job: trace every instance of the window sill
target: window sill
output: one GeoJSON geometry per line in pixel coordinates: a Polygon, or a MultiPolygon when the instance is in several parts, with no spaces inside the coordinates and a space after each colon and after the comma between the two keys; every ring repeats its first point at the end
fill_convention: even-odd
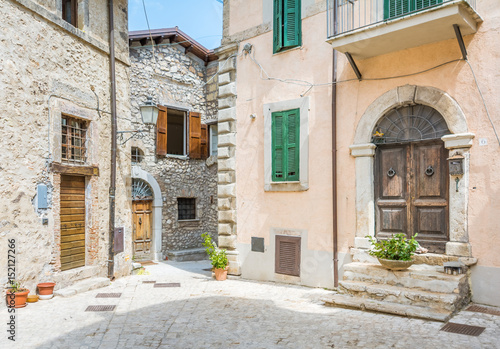
{"type": "Polygon", "coordinates": [[[179,227],[188,228],[199,228],[201,222],[200,219],[193,219],[189,220],[178,220],[178,223],[179,227]]]}
{"type": "Polygon", "coordinates": [[[186,155],[178,155],[170,154],[166,154],[165,156],[166,158],[170,158],[182,160],[189,160],[189,157],[186,155]]]}
{"type": "Polygon", "coordinates": [[[296,181],[292,182],[272,182],[264,186],[264,190],[267,192],[275,192],[296,191],[305,191],[309,189],[309,187],[308,183],[303,183],[296,181]]]}
{"type": "Polygon", "coordinates": [[[286,53],[297,50],[302,50],[303,46],[301,45],[299,46],[297,46],[283,49],[277,52],[273,52],[273,56],[274,56],[286,53]]]}

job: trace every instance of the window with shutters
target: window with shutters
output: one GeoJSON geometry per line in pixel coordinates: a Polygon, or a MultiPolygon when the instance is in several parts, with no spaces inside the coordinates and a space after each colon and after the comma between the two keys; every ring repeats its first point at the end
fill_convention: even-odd
{"type": "Polygon", "coordinates": [[[407,14],[408,13],[421,10],[426,8],[432,6],[439,4],[443,2],[443,0],[384,0],[384,19],[390,19],[407,14]]]}
{"type": "Polygon", "coordinates": [[[299,181],[300,153],[299,149],[300,131],[300,109],[291,110],[272,113],[272,181],[299,181]]]}
{"type": "Polygon", "coordinates": [[[301,237],[293,236],[276,235],[275,240],[275,273],[294,276],[300,276],[300,265],[301,243],[301,237]]]}
{"type": "Polygon", "coordinates": [[[188,155],[192,159],[206,159],[208,156],[208,146],[207,125],[201,124],[201,114],[194,112],[188,112],[181,110],[159,106],[159,112],[157,122],[156,154],[163,156],[173,156],[184,157],[188,155]]]}
{"type": "Polygon", "coordinates": [[[301,0],[274,0],[273,21],[273,53],[275,53],[301,45],[301,0]]]}

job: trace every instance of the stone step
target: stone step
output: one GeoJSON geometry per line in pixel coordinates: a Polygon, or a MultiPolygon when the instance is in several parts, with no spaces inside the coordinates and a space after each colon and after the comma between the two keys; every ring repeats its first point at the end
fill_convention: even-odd
{"type": "Polygon", "coordinates": [[[335,294],[322,299],[325,303],[325,305],[352,308],[379,312],[423,319],[446,322],[451,318],[453,312],[446,310],[414,305],[400,304],[386,301],[382,301],[366,298],[356,297],[343,294],[335,294]]]}
{"type": "Polygon", "coordinates": [[[434,309],[440,309],[452,312],[459,310],[468,299],[462,295],[453,293],[438,293],[400,287],[383,284],[373,284],[357,281],[340,281],[339,284],[341,293],[363,298],[369,298],[374,300],[390,302],[399,304],[425,307],[427,306],[434,309]]]}
{"type": "Polygon", "coordinates": [[[176,261],[197,261],[204,260],[208,259],[205,249],[206,248],[193,248],[195,249],[190,249],[174,251],[168,251],[167,254],[169,260],[176,261]]]}
{"type": "Polygon", "coordinates": [[[344,281],[358,281],[381,285],[383,284],[440,293],[468,293],[467,274],[455,275],[450,275],[440,271],[444,268],[437,266],[431,266],[423,264],[416,265],[412,265],[409,269],[401,271],[394,271],[386,269],[379,264],[354,262],[344,266],[344,281]]]}
{"type": "Polygon", "coordinates": [[[95,289],[105,287],[110,285],[110,281],[109,278],[103,277],[94,277],[96,278],[91,278],[78,282],[71,286],[55,291],[54,295],[58,296],[67,297],[73,296],[73,295],[95,289]]]}

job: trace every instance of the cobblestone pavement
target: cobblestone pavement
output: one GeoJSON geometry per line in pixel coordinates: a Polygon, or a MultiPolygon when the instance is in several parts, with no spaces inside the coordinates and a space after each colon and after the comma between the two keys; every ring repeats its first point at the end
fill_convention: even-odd
{"type": "Polygon", "coordinates": [[[211,278],[211,272],[202,270],[211,266],[206,262],[168,262],[146,267],[151,275],[135,275],[117,280],[109,287],[78,294],[68,298],[56,297],[48,301],[39,301],[16,311],[16,343],[7,340],[7,310],[4,306],[1,310],[4,329],[1,329],[0,348],[31,348],[444,348],[500,348],[500,316],[463,311],[453,318],[452,322],[487,327],[479,337],[441,332],[442,323],[345,309],[324,307],[319,299],[331,291],[281,284],[257,282],[235,278],[220,283],[211,278]],[[116,305],[114,312],[84,312],[88,305],[116,305]],[[154,280],[158,282],[179,282],[181,287],[155,288],[144,280],[154,280]],[[120,298],[95,298],[96,293],[117,292],[123,293],[120,298]]]}

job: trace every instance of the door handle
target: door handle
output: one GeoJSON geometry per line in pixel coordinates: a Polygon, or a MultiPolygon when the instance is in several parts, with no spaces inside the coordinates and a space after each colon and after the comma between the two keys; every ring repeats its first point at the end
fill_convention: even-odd
{"type": "Polygon", "coordinates": [[[388,170],[387,175],[387,176],[391,178],[395,176],[396,172],[392,167],[388,170]]]}
{"type": "Polygon", "coordinates": [[[142,223],[142,219],[143,218],[139,217],[139,222],[140,226],[142,223]]]}
{"type": "Polygon", "coordinates": [[[432,166],[428,166],[426,170],[425,169],[425,174],[430,177],[431,176],[434,174],[434,170],[432,166]]]}

